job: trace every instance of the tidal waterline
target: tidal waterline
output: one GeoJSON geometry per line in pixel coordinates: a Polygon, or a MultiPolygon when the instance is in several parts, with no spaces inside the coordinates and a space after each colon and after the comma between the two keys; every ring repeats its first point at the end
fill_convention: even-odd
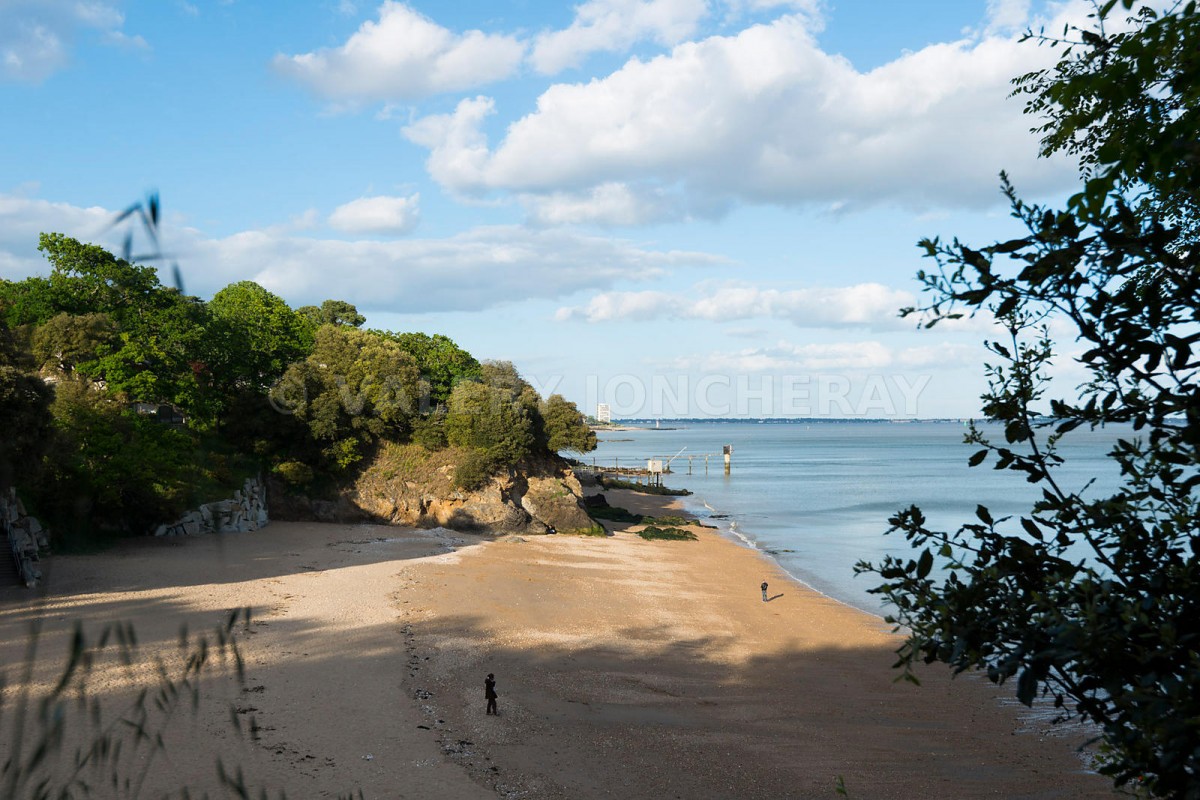
{"type": "MultiPolygon", "coordinates": [[[[979,446],[962,442],[968,427],[960,421],[872,422],[804,421],[688,421],[662,421],[663,428],[600,431],[598,449],[581,460],[599,467],[642,466],[651,457],[673,459],[664,483],[694,492],[686,501],[691,511],[774,558],[789,574],[835,599],[876,614],[886,612],[877,597],[868,593],[873,576],[854,576],[853,565],[860,560],[880,561],[887,553],[908,558],[912,551],[900,533],[885,536],[890,515],[913,504],[920,507],[932,525],[948,530],[974,520],[977,505],[987,506],[995,517],[1027,513],[1042,491],[1017,472],[993,469],[991,460],[976,468],[966,462],[979,446]],[[733,446],[731,474],[724,475],[722,447],[733,446]]],[[[1059,452],[1066,462],[1053,472],[1063,490],[1102,493],[1115,487],[1119,472],[1107,454],[1119,438],[1134,435],[1127,426],[1072,432],[1060,443],[1059,452]]],[[[980,429],[996,442],[1003,442],[1003,429],[985,423],[980,429]]]]}

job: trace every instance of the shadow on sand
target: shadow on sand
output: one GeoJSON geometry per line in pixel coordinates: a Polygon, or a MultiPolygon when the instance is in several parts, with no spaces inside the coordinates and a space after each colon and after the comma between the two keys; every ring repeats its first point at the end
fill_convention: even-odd
{"type": "MultiPolygon", "coordinates": [[[[299,798],[363,789],[367,796],[403,796],[463,797],[433,783],[434,765],[449,761],[464,768],[484,790],[529,797],[562,798],[832,798],[840,775],[852,797],[1113,797],[1105,780],[1083,773],[1069,742],[1014,735],[1014,714],[990,702],[993,687],[929,672],[922,687],[896,682],[891,648],[786,649],[732,660],[737,644],[721,633],[683,639],[673,627],[623,626],[564,635],[557,641],[494,638],[489,619],[470,613],[405,618],[403,605],[395,605],[393,622],[344,626],[330,637],[326,621],[300,613],[274,614],[269,606],[254,609],[254,622],[241,634],[247,659],[246,685],[207,700],[193,723],[168,737],[173,761],[155,773],[151,786],[168,787],[195,762],[209,774],[217,756],[245,764],[261,784],[299,798]],[[260,732],[256,742],[224,736],[231,712],[253,715],[260,732]],[[484,716],[483,675],[497,674],[500,717],[484,716]]],[[[147,560],[136,589],[121,598],[92,596],[122,588],[79,571],[42,603],[0,597],[0,654],[10,666],[31,619],[46,622],[42,653],[62,653],[72,618],[97,626],[116,619],[137,619],[140,645],[147,652],[175,649],[180,623],[199,630],[215,616],[211,609],[198,612],[185,593],[155,595],[149,590],[202,584],[182,566],[154,565],[154,542],[115,557],[147,560]]],[[[217,542],[195,543],[198,556],[222,558],[225,583],[313,572],[304,552],[314,546],[332,548],[353,565],[417,557],[442,548],[438,541],[390,541],[376,529],[349,526],[324,542],[300,530],[291,547],[245,538],[236,549],[217,542]]],[[[118,702],[132,690],[96,684],[95,691],[118,702]]],[[[340,556],[319,570],[336,571],[340,556]]]]}

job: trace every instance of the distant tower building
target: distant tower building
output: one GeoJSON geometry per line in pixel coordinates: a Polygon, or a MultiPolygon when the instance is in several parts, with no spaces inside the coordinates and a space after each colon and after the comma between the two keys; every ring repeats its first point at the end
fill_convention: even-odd
{"type": "Polygon", "coordinates": [[[596,418],[599,423],[611,423],[611,409],[609,404],[605,403],[599,403],[597,406],[596,418]]]}

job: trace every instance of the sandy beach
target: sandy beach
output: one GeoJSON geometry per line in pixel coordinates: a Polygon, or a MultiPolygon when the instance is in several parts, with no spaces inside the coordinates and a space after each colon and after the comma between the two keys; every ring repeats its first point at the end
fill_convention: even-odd
{"type": "MultiPolygon", "coordinates": [[[[83,619],[90,631],[122,619],[135,624],[142,653],[176,653],[181,623],[194,632],[218,623],[230,608],[252,607],[252,623],[238,630],[246,664],[245,681],[208,680],[197,712],[179,715],[166,737],[166,755],[150,765],[144,797],[174,786],[214,790],[216,759],[241,766],[249,783],[298,798],[333,797],[360,789],[366,798],[833,798],[839,777],[851,798],[973,797],[1070,798],[1115,796],[1106,780],[1086,771],[1076,751],[1081,734],[1047,735],[1013,708],[997,701],[1012,691],[928,669],[920,687],[897,682],[891,666],[898,640],[879,619],[837,603],[792,581],[761,555],[706,529],[695,542],[644,541],[619,524],[610,538],[512,537],[490,540],[442,531],[276,522],[258,533],[131,541],[103,554],[54,557],[44,595],[8,588],[0,590],[0,652],[7,676],[5,710],[13,708],[30,619],[44,621],[32,687],[44,691],[62,660],[73,619],[83,619]],[[500,714],[484,715],[483,679],[496,674],[500,714]],[[233,735],[230,714],[258,725],[257,739],[233,735]],[[771,601],[763,603],[758,584],[767,579],[771,601]]],[[[119,704],[150,669],[101,664],[90,683],[93,693],[119,704]]],[[[657,514],[668,499],[611,491],[610,503],[657,514]]],[[[11,747],[10,714],[4,715],[0,750],[11,747]]]]}

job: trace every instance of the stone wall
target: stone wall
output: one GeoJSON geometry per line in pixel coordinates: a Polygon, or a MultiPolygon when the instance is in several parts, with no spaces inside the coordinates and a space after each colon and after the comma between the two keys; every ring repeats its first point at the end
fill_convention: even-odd
{"type": "MultiPolygon", "coordinates": [[[[48,533],[36,518],[28,515],[14,488],[10,487],[6,492],[0,492],[0,528],[6,535],[20,580],[28,587],[36,587],[41,580],[40,557],[41,552],[49,547],[48,533]]],[[[8,558],[6,554],[0,554],[0,558],[8,558]]]]}
{"type": "Polygon", "coordinates": [[[258,478],[248,478],[241,490],[235,491],[232,498],[206,504],[186,513],[174,523],[159,525],[154,532],[155,536],[195,535],[218,532],[245,532],[257,530],[267,525],[269,520],[265,487],[258,478]]]}

